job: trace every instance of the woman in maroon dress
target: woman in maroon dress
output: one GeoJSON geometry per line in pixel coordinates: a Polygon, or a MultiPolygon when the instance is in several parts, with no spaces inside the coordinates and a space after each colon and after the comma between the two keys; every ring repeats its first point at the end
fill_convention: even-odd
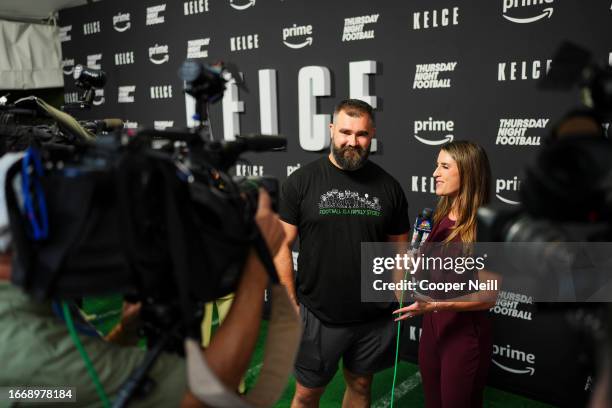
{"type": "MultiPolygon", "coordinates": [[[[487,301],[429,301],[422,299],[396,311],[399,320],[423,314],[422,331],[419,347],[419,364],[425,396],[425,407],[430,408],[461,408],[482,407],[485,383],[492,354],[492,328],[487,311],[496,303],[487,301]]],[[[476,214],[479,207],[487,203],[489,198],[491,173],[487,155],[479,145],[465,141],[454,141],[442,146],[434,173],[436,195],[440,196],[434,217],[434,226],[426,242],[467,243],[476,241],[476,214]]]]}

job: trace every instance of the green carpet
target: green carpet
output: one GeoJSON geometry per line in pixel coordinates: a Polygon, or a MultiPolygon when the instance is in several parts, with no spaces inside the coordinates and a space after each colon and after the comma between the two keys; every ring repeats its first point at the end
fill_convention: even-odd
{"type": "MultiPolygon", "coordinates": [[[[422,387],[417,365],[405,362],[401,362],[398,367],[394,407],[422,407],[424,403],[422,387]]],[[[106,333],[118,322],[121,309],[121,298],[117,296],[103,298],[85,299],[83,303],[83,309],[90,317],[92,322],[101,332],[106,333]]],[[[485,393],[485,408],[544,408],[551,407],[551,405],[535,401],[487,386],[485,393]]],[[[372,408],[383,408],[390,407],[391,386],[393,381],[393,367],[375,375],[372,391],[372,408]]],[[[344,380],[340,369],[327,388],[321,400],[320,408],[335,408],[340,407],[344,391],[344,380]]],[[[253,386],[257,378],[262,363],[267,322],[263,321],[261,327],[260,334],[250,367],[245,376],[247,388],[253,386]]],[[[291,378],[276,407],[289,408],[295,386],[295,379],[291,378]]],[[[217,321],[215,316],[212,321],[217,321]]]]}

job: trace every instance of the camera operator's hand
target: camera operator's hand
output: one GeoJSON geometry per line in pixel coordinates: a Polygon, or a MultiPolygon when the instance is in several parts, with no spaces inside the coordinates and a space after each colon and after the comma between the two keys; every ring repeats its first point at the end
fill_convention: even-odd
{"type": "Polygon", "coordinates": [[[142,306],[141,302],[133,303],[125,301],[124,300],[121,320],[121,324],[124,330],[129,333],[137,334],[139,330],[142,326],[142,321],[140,317],[140,311],[142,306]]]}
{"type": "Polygon", "coordinates": [[[273,212],[271,205],[271,199],[268,193],[263,189],[259,189],[258,206],[255,216],[255,220],[268,246],[271,256],[274,257],[277,253],[283,242],[285,235],[279,218],[277,214],[273,212]]]}
{"type": "Polygon", "coordinates": [[[140,318],[141,303],[132,303],[124,301],[120,323],[116,326],[113,329],[106,337],[107,341],[122,345],[134,345],[138,343],[139,337],[138,333],[142,325],[142,321],[140,318]]]}

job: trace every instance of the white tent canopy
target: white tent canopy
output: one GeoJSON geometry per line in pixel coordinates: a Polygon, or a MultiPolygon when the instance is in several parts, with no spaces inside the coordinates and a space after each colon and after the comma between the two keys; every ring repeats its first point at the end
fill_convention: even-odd
{"type": "Polygon", "coordinates": [[[33,22],[52,18],[59,9],[85,4],[87,0],[1,0],[0,5],[0,89],[30,89],[56,87],[64,87],[61,65],[61,48],[59,38],[59,31],[55,24],[42,24],[33,22]]]}
{"type": "Polygon", "coordinates": [[[58,31],[57,27],[50,25],[24,23],[0,20],[0,89],[30,89],[56,87],[63,87],[63,78],[61,66],[61,50],[58,31]]]}
{"type": "Polygon", "coordinates": [[[2,0],[0,3],[0,19],[7,19],[20,21],[27,20],[40,20],[48,18],[54,14],[58,10],[75,6],[86,4],[87,0],[2,0]]]}

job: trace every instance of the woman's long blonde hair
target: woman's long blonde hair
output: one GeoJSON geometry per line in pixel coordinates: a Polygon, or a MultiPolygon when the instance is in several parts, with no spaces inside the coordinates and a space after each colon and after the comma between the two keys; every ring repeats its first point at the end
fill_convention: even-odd
{"type": "Polygon", "coordinates": [[[457,163],[460,181],[459,192],[455,198],[447,196],[440,197],[434,216],[434,223],[438,223],[451,212],[453,206],[457,214],[457,219],[454,228],[444,242],[450,242],[458,236],[461,242],[474,242],[476,238],[476,217],[478,208],[489,202],[491,173],[489,161],[486,153],[482,147],[475,143],[467,141],[454,141],[443,145],[441,149],[449,154],[457,163]]]}

